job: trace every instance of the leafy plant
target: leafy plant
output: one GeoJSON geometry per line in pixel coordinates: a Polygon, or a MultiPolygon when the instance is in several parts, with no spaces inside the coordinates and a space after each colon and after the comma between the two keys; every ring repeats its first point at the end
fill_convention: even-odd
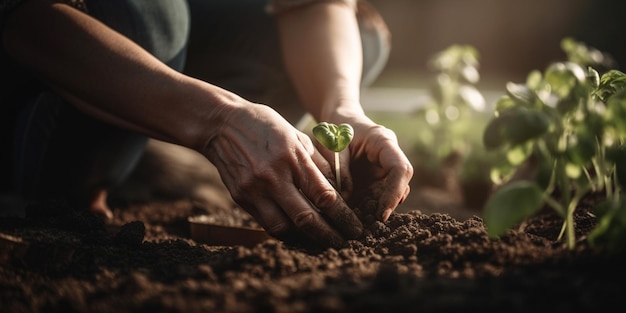
{"type": "Polygon", "coordinates": [[[616,70],[608,70],[601,74],[593,67],[600,68],[605,59],[598,51],[570,38],[564,38],[561,46],[568,55],[568,61],[552,63],[542,72],[536,70],[529,73],[525,84],[506,83],[506,94],[495,103],[495,114],[483,132],[483,142],[487,149],[504,151],[507,157],[492,168],[492,180],[502,186],[492,193],[484,208],[484,217],[490,236],[496,237],[535,213],[545,205],[555,210],[564,220],[559,238],[565,238],[568,247],[573,248],[576,243],[573,214],[581,199],[591,192],[601,192],[606,197],[594,207],[599,222],[588,238],[593,244],[602,241],[619,249],[620,241],[626,237],[626,201],[621,197],[622,185],[626,180],[626,150],[624,143],[626,134],[626,74],[616,70]],[[520,169],[531,163],[536,175],[513,179],[520,169]]]}
{"type": "Polygon", "coordinates": [[[321,122],[312,128],[312,132],[315,138],[324,146],[328,149],[334,152],[334,163],[336,180],[337,190],[341,193],[341,180],[340,171],[339,152],[343,151],[349,144],[352,140],[354,136],[354,131],[351,125],[347,124],[343,124],[337,125],[325,122],[321,122]]]}
{"type": "Polygon", "coordinates": [[[429,60],[428,66],[436,73],[429,89],[429,100],[411,116],[411,131],[410,154],[417,171],[430,178],[418,181],[414,184],[422,184],[444,189],[459,196],[464,205],[473,208],[481,207],[492,186],[489,176],[491,162],[498,157],[498,153],[486,151],[482,143],[482,130],[491,117],[491,111],[487,109],[485,98],[477,86],[480,80],[479,67],[479,53],[473,46],[456,44],[434,54],[429,60]]]}
{"type": "Polygon", "coordinates": [[[431,100],[418,114],[430,131],[422,133],[422,140],[418,142],[425,155],[431,154],[431,161],[435,166],[443,159],[454,153],[467,154],[473,145],[467,138],[474,126],[471,122],[476,113],[485,110],[485,100],[483,96],[478,90],[475,85],[480,79],[478,68],[479,64],[477,51],[474,47],[467,45],[453,45],[435,54],[428,63],[437,72],[435,84],[430,90],[431,100]]]}

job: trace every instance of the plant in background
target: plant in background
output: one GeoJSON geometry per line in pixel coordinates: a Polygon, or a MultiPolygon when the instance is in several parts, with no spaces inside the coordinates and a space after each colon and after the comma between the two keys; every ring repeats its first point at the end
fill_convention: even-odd
{"type": "Polygon", "coordinates": [[[445,190],[454,195],[455,201],[469,209],[477,209],[481,208],[493,185],[489,177],[491,163],[498,158],[498,153],[487,151],[482,144],[482,131],[491,116],[484,97],[477,87],[480,77],[479,70],[479,53],[473,46],[455,44],[433,55],[428,64],[437,74],[429,91],[430,101],[418,109],[414,117],[417,121],[413,122],[412,129],[415,139],[412,143],[414,151],[413,162],[417,171],[421,171],[421,175],[430,178],[415,183],[428,185],[445,190]]]}
{"type": "Polygon", "coordinates": [[[315,138],[324,146],[328,149],[334,152],[334,162],[337,190],[341,193],[341,184],[339,152],[340,152],[346,148],[352,140],[354,136],[354,132],[352,126],[348,124],[343,124],[337,125],[325,122],[321,122],[312,128],[312,132],[315,138]]]}
{"type": "Polygon", "coordinates": [[[425,131],[420,135],[421,140],[417,143],[422,155],[428,157],[431,164],[437,166],[439,162],[452,154],[467,155],[474,146],[480,147],[480,136],[476,137],[475,144],[468,137],[475,133],[476,125],[474,119],[479,112],[485,111],[485,99],[475,86],[480,78],[478,70],[479,63],[477,50],[473,47],[468,45],[453,45],[435,54],[428,64],[438,72],[436,82],[430,91],[432,101],[422,109],[418,111],[419,116],[430,131],[425,131]]]}
{"type": "Polygon", "coordinates": [[[568,55],[568,61],[550,64],[543,73],[535,70],[529,73],[525,84],[506,83],[506,93],[495,103],[495,114],[483,132],[483,142],[487,149],[498,149],[506,153],[506,158],[492,168],[492,179],[502,187],[494,191],[485,205],[483,214],[488,233],[493,237],[500,236],[507,230],[534,214],[545,205],[555,210],[564,220],[559,239],[565,239],[568,247],[573,248],[576,243],[573,214],[581,199],[592,192],[601,192],[606,197],[594,207],[599,222],[588,238],[591,243],[605,242],[609,247],[619,249],[626,247],[623,240],[626,236],[626,201],[621,197],[622,185],[626,180],[626,148],[624,141],[626,132],[626,74],[616,70],[608,70],[601,74],[594,68],[600,68],[607,59],[596,50],[566,37],[562,42],[562,48],[568,55]],[[534,175],[513,179],[513,175],[526,164],[533,164],[534,175]]]}

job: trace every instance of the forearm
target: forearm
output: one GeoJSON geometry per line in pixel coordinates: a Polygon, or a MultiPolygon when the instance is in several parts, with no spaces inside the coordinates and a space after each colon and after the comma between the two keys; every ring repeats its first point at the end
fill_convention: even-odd
{"type": "Polygon", "coordinates": [[[53,4],[47,1],[32,0],[26,2],[12,13],[7,22],[3,35],[3,42],[8,52],[83,111],[110,123],[160,139],[195,148],[202,145],[207,136],[206,122],[220,117],[219,110],[241,101],[238,97],[218,88],[184,76],[169,68],[137,45],[89,16],[64,4],[53,4]]]}
{"type": "Polygon", "coordinates": [[[348,116],[362,113],[359,100],[362,65],[362,50],[358,26],[353,8],[337,3],[322,2],[293,9],[278,16],[278,21],[282,44],[287,70],[305,107],[317,120],[333,122],[339,116],[348,116]]]}

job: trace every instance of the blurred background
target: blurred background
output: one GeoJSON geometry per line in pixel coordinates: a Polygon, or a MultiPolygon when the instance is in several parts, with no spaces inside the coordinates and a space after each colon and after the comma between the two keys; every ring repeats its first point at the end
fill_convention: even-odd
{"type": "Polygon", "coordinates": [[[448,213],[457,218],[465,218],[481,214],[482,207],[494,186],[489,179],[489,167],[502,156],[492,154],[482,149],[482,134],[488,118],[492,116],[490,110],[452,121],[445,126],[428,125],[421,115],[438,102],[432,96],[438,82],[438,73],[429,63],[435,55],[453,45],[473,46],[478,54],[480,80],[474,85],[483,96],[487,108],[491,107],[505,91],[506,82],[525,83],[527,75],[534,70],[544,71],[551,62],[567,61],[567,57],[561,46],[561,39],[568,37],[597,49],[614,59],[614,68],[624,71],[621,66],[626,64],[626,21],[622,16],[626,9],[626,0],[368,0],[380,13],[390,29],[392,46],[388,62],[380,75],[369,88],[363,89],[361,102],[374,120],[396,132],[401,146],[415,167],[409,198],[398,207],[398,211],[418,209],[426,213],[448,213]],[[441,154],[437,151],[455,142],[463,142],[465,153],[441,154]],[[455,135],[444,127],[458,127],[455,135]]]}
{"type": "Polygon", "coordinates": [[[561,38],[571,36],[613,56],[619,64],[624,64],[626,31],[623,15],[626,8],[626,1],[622,0],[368,0],[372,5],[377,8],[387,23],[392,33],[392,49],[387,66],[374,86],[407,87],[423,87],[423,80],[432,78],[432,73],[427,66],[428,58],[452,44],[473,45],[480,53],[481,85],[490,88],[502,89],[507,81],[522,82],[530,70],[536,69],[543,70],[550,61],[563,60],[564,55],[559,45],[561,38]]]}

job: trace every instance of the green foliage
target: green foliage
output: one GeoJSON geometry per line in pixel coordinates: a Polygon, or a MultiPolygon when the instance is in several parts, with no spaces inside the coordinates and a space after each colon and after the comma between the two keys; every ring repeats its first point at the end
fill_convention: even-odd
{"type": "Polygon", "coordinates": [[[483,132],[483,144],[490,150],[506,151],[506,158],[492,168],[492,178],[499,183],[507,183],[492,194],[484,209],[489,234],[494,237],[500,236],[508,229],[529,217],[544,205],[548,205],[562,216],[564,220],[561,236],[565,235],[569,247],[573,248],[575,244],[573,213],[582,197],[592,192],[604,192],[606,199],[595,208],[600,222],[589,237],[590,242],[616,243],[626,238],[626,204],[621,196],[621,182],[626,182],[626,150],[623,144],[626,132],[626,74],[616,70],[608,70],[601,74],[594,68],[601,68],[607,59],[599,51],[566,37],[562,42],[562,46],[568,57],[567,61],[554,63],[548,66],[544,72],[532,71],[524,84],[507,83],[506,88],[507,93],[495,103],[495,113],[483,132]],[[521,165],[532,161],[536,165],[537,175],[522,181],[511,182],[511,177],[521,165]],[[561,191],[556,198],[554,191],[561,191]]]}
{"type": "Polygon", "coordinates": [[[474,47],[467,45],[453,45],[435,54],[429,62],[430,67],[437,73],[435,81],[430,90],[431,100],[427,105],[416,112],[417,123],[415,127],[418,137],[413,144],[420,163],[436,172],[450,155],[461,155],[460,177],[469,180],[475,179],[488,180],[489,167],[484,161],[491,158],[483,147],[481,142],[482,128],[487,122],[490,116],[487,112],[484,97],[476,86],[480,78],[478,69],[479,65],[479,54],[474,47]]]}
{"type": "Polygon", "coordinates": [[[499,191],[489,198],[486,204],[486,209],[484,213],[484,219],[490,221],[498,221],[494,223],[489,223],[489,232],[498,234],[503,233],[509,228],[509,225],[514,225],[518,223],[528,216],[534,214],[540,207],[543,201],[543,196],[541,188],[536,184],[526,181],[517,181],[510,184],[503,186],[499,191]]]}
{"type": "Polygon", "coordinates": [[[345,149],[352,140],[354,135],[354,132],[352,126],[348,124],[343,124],[337,125],[325,122],[320,122],[311,130],[315,138],[323,145],[330,150],[335,152],[339,152],[345,149]]]}

